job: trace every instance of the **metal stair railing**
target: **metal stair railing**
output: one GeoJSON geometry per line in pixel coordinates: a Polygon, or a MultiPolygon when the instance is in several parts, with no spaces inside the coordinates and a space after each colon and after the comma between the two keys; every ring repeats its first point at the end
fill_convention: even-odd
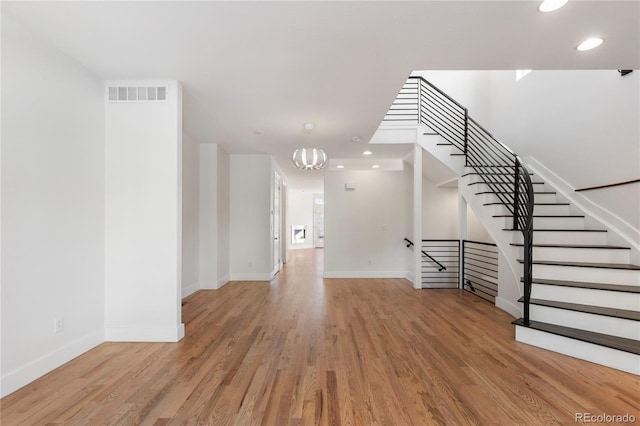
{"type": "MultiPolygon", "coordinates": [[[[534,191],[529,172],[518,156],[470,117],[466,108],[421,76],[410,76],[402,89],[412,94],[403,97],[405,103],[415,96],[417,113],[410,110],[404,118],[428,126],[445,140],[465,155],[465,164],[481,177],[482,181],[506,208],[513,219],[513,230],[521,231],[524,241],[524,261],[523,268],[524,296],[524,323],[529,326],[529,312],[532,277],[534,191]]],[[[401,118],[395,114],[395,119],[401,118]]]]}

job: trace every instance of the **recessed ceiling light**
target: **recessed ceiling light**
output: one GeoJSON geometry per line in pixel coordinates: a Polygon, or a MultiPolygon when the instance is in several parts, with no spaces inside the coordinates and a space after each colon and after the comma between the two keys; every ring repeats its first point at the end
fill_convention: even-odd
{"type": "Polygon", "coordinates": [[[596,38],[590,38],[584,41],[579,45],[577,46],[577,50],[580,51],[584,51],[592,49],[599,46],[605,41],[601,38],[594,37],[596,38]]]}
{"type": "Polygon", "coordinates": [[[376,164],[371,167],[375,169],[376,169],[380,167],[380,166],[376,164]]]}
{"type": "Polygon", "coordinates": [[[356,135],[357,136],[353,136],[351,140],[353,141],[351,142],[356,142],[356,143],[361,141],[361,137],[356,135]]]}
{"type": "Polygon", "coordinates": [[[368,150],[366,151],[365,152],[364,150],[363,155],[372,155],[372,152],[368,150]]]}
{"type": "Polygon", "coordinates": [[[344,165],[337,165],[338,170],[339,169],[343,169],[344,167],[344,165]]]}
{"type": "Polygon", "coordinates": [[[568,1],[569,0],[544,0],[540,5],[538,9],[539,9],[540,12],[550,12],[558,9],[565,5],[568,1]]]}

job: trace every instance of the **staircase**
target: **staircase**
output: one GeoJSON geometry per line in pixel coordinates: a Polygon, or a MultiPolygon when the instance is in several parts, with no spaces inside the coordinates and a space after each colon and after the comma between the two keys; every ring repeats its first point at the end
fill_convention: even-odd
{"type": "Polygon", "coordinates": [[[426,138],[437,138],[421,145],[454,170],[462,170],[459,184],[463,195],[493,237],[522,285],[519,302],[522,306],[523,317],[514,320],[516,340],[522,342],[640,375],[640,266],[630,263],[631,247],[610,244],[611,237],[605,227],[588,225],[596,222],[564,198],[540,176],[531,173],[518,157],[468,116],[467,110],[422,77],[410,77],[403,88],[402,108],[392,108],[387,116],[396,121],[415,119],[424,131],[426,138]],[[406,105],[414,92],[417,110],[407,113],[406,105]]]}

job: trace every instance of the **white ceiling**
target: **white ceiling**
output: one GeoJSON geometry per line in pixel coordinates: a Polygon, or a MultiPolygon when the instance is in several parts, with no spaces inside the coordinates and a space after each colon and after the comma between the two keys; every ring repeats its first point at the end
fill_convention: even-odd
{"type": "MultiPolygon", "coordinates": [[[[218,143],[231,153],[272,153],[286,172],[292,188],[319,188],[322,173],[295,171],[288,161],[292,150],[304,144],[324,148],[330,157],[359,157],[408,74],[417,69],[640,69],[640,3],[636,1],[570,1],[566,7],[547,15],[537,11],[538,1],[467,1],[219,2],[123,2],[54,2],[2,2],[3,19],[18,19],[104,79],[178,79],[184,86],[184,129],[199,143],[218,143]],[[574,46],[592,34],[606,38],[604,45],[594,51],[578,53],[574,46]],[[302,130],[303,122],[314,122],[316,126],[309,139],[302,130]],[[362,137],[363,143],[350,142],[354,134],[362,137]]],[[[401,157],[406,147],[377,147],[373,157],[401,157]]]]}

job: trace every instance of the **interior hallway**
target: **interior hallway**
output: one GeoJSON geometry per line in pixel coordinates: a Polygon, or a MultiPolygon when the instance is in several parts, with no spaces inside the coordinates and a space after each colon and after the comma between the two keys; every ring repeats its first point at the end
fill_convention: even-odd
{"type": "Polygon", "coordinates": [[[515,342],[509,315],[474,296],[457,290],[415,290],[405,279],[321,279],[323,249],[291,250],[289,262],[273,282],[231,282],[219,290],[198,292],[185,299],[182,311],[187,335],[180,343],[105,343],[1,400],[1,425],[50,424],[208,424],[212,425],[385,424],[401,425],[448,424],[549,424],[574,421],[574,413],[633,414],[639,420],[638,404],[639,377],[515,342]]]}

